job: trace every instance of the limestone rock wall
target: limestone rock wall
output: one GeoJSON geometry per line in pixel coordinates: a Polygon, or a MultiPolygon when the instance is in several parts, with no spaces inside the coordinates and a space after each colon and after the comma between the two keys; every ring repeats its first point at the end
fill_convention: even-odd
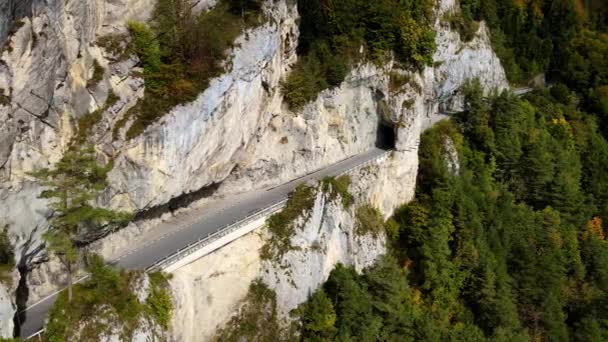
{"type": "MultiPolygon", "coordinates": [[[[440,118],[440,110],[457,109],[461,103],[457,90],[467,78],[479,77],[486,90],[506,88],[507,83],[499,61],[491,48],[486,27],[482,24],[477,38],[466,44],[441,21],[442,13],[457,9],[454,0],[438,0],[436,65],[418,73],[394,69],[390,62],[383,68],[364,63],[355,68],[339,88],[324,91],[301,111],[293,112],[286,107],[280,92],[280,81],[284,79],[295,61],[298,35],[296,2],[291,0],[265,1],[264,10],[270,20],[262,26],[249,30],[239,38],[231,55],[227,73],[211,81],[210,87],[193,102],[175,108],[140,136],[130,141],[112,140],[112,128],[143,94],[143,81],[137,77],[137,59],[118,60],[98,43],[100,37],[125,33],[127,20],[147,20],[153,8],[154,0],[50,0],[25,2],[29,15],[20,20],[0,5],[0,22],[17,21],[21,23],[15,32],[6,38],[0,58],[0,93],[9,103],[0,102],[0,207],[0,223],[8,223],[19,263],[34,268],[27,283],[44,290],[31,289],[35,298],[59,285],[45,270],[55,267],[36,265],[48,259],[40,238],[52,213],[38,196],[41,190],[26,173],[49,165],[60,159],[73,134],[76,119],[103,106],[111,89],[120,99],[104,112],[91,137],[102,159],[114,158],[115,166],[110,175],[111,188],[101,200],[102,204],[125,210],[145,210],[165,204],[172,199],[214,184],[220,184],[214,195],[233,193],[279,183],[374,147],[380,123],[394,129],[396,152],[375,172],[361,175],[352,186],[354,193],[379,207],[387,217],[397,205],[412,199],[417,169],[417,148],[421,131],[440,118]],[[389,89],[390,71],[409,74],[411,81],[399,89],[389,89]],[[86,86],[93,74],[95,61],[104,69],[104,77],[98,84],[86,86]]],[[[347,225],[349,214],[333,210],[322,229],[328,230],[328,247],[336,257],[311,257],[309,267],[326,269],[337,260],[365,264],[348,252],[338,250],[354,242],[335,232],[336,226],[347,225]]],[[[185,300],[180,312],[200,313],[203,309],[185,300]]],[[[203,10],[216,3],[212,0],[199,0],[194,10],[203,10]]],[[[180,291],[195,291],[195,285],[185,285],[175,291],[178,298],[183,295],[180,291]]],[[[203,270],[193,265],[192,274],[184,276],[184,283],[203,270]]],[[[310,256],[293,256],[293,267],[306,267],[296,262],[310,256]]],[[[307,284],[311,290],[324,277],[320,276],[307,284]]],[[[0,42],[6,29],[0,24],[0,42]]],[[[283,285],[280,274],[275,280],[283,285]]]]}
{"type": "MultiPolygon", "coordinates": [[[[270,128],[260,135],[257,142],[247,147],[238,162],[238,166],[219,189],[247,189],[285,179],[373,146],[379,122],[392,126],[396,134],[396,151],[382,164],[360,170],[354,175],[350,189],[359,204],[372,203],[388,218],[397,206],[413,198],[418,164],[417,150],[421,131],[443,117],[439,112],[460,110],[462,100],[457,90],[468,78],[479,78],[487,92],[508,88],[505,75],[498,59],[492,50],[486,28],[482,23],[476,38],[466,44],[441,20],[442,14],[457,8],[453,1],[439,1],[436,26],[437,39],[436,65],[419,73],[409,73],[411,81],[400,89],[388,89],[390,65],[380,68],[365,63],[353,70],[339,88],[325,91],[298,113],[283,111],[270,120],[270,128]]],[[[292,242],[296,249],[287,253],[279,263],[260,260],[259,251],[267,238],[262,231],[254,233],[175,272],[173,286],[178,305],[174,317],[173,340],[194,341],[201,328],[192,324],[192,318],[200,313],[210,325],[203,329],[202,335],[206,340],[239,309],[250,282],[259,277],[276,292],[279,311],[284,317],[324,282],[335,265],[340,262],[360,269],[370,265],[385,251],[384,237],[374,238],[370,236],[358,237],[354,233],[355,218],[353,210],[346,210],[337,202],[329,202],[320,194],[308,219],[300,221],[292,242]]]]}
{"type": "Polygon", "coordinates": [[[47,224],[47,219],[51,214],[45,201],[37,198],[41,189],[34,183],[28,173],[42,167],[50,166],[59,159],[72,135],[76,119],[103,106],[111,88],[120,98],[116,105],[105,113],[108,120],[130,106],[142,92],[141,84],[125,70],[133,67],[136,61],[126,62],[111,67],[105,52],[96,44],[98,38],[110,34],[125,33],[127,20],[144,20],[151,14],[153,0],[86,0],[78,1],[52,0],[47,2],[35,1],[25,1],[19,2],[20,13],[32,14],[21,18],[10,13],[10,5],[3,8],[2,15],[16,19],[11,25],[17,29],[6,41],[0,55],[0,91],[5,101],[0,101],[0,202],[3,208],[0,212],[0,222],[8,224],[17,248],[17,262],[32,264],[45,257],[38,252],[41,246],[40,237],[47,224]],[[87,85],[87,81],[92,77],[95,61],[104,68],[104,79],[96,85],[87,85]]]}
{"type": "Polygon", "coordinates": [[[19,278],[16,269],[7,277],[11,280],[3,280],[0,284],[0,339],[13,337],[13,328],[14,330],[13,318],[17,309],[15,301],[14,293],[19,278]]]}
{"type": "Polygon", "coordinates": [[[360,236],[355,233],[355,209],[358,205],[369,204],[379,207],[385,204],[392,208],[398,203],[412,199],[413,193],[398,187],[398,184],[407,184],[415,181],[416,172],[404,172],[396,178],[394,171],[388,171],[397,160],[389,159],[351,173],[352,184],[349,190],[355,198],[355,204],[348,208],[344,208],[339,198],[331,200],[321,190],[317,194],[314,206],[308,213],[294,222],[295,233],[291,240],[293,248],[277,260],[260,259],[260,250],[270,237],[263,227],[217,251],[175,271],[171,283],[176,305],[173,317],[171,333],[173,341],[193,341],[210,340],[218,328],[227,321],[239,308],[251,282],[259,277],[274,290],[277,296],[278,309],[282,318],[287,319],[289,312],[306,299],[327,277],[337,263],[351,265],[360,270],[372,264],[377,257],[385,252],[385,238],[382,233],[377,236],[370,234],[360,236]],[[398,202],[385,203],[394,197],[398,202]],[[385,192],[390,196],[384,197],[385,192]]]}
{"type": "Polygon", "coordinates": [[[113,206],[137,210],[147,209],[166,203],[171,199],[223,181],[236,166],[237,157],[249,146],[257,143],[256,137],[268,128],[268,123],[272,116],[281,113],[282,104],[279,89],[279,82],[295,59],[298,31],[296,23],[297,13],[295,2],[268,2],[265,11],[270,20],[260,27],[250,30],[237,39],[234,50],[231,54],[229,72],[211,81],[210,86],[194,102],[176,107],[158,122],[150,127],[140,136],[124,144],[115,162],[115,167],[110,175],[113,191],[111,202],[113,206]]]}

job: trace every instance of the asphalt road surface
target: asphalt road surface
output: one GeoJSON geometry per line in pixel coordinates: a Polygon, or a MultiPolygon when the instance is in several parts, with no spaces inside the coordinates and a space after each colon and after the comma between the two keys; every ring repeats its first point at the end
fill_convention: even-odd
{"type": "MultiPolygon", "coordinates": [[[[220,209],[200,216],[195,223],[189,225],[174,227],[154,241],[147,241],[143,244],[134,247],[127,253],[111,262],[119,267],[131,269],[145,269],[191,243],[219,230],[225,226],[247,217],[259,210],[263,209],[285,198],[299,184],[309,181],[317,181],[327,176],[334,176],[375,158],[387,151],[375,148],[367,152],[351,157],[305,176],[273,188],[255,191],[241,196],[234,202],[220,209]]],[[[37,333],[42,329],[45,317],[59,294],[55,293],[24,310],[20,315],[21,322],[20,337],[27,338],[37,333]]]]}

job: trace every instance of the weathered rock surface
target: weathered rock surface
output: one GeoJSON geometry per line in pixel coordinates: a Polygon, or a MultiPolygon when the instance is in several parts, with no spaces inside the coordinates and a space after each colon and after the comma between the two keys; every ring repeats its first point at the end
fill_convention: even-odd
{"type": "MultiPolygon", "coordinates": [[[[396,190],[398,182],[414,181],[410,177],[416,173],[406,174],[401,178],[387,177],[385,166],[393,161],[388,159],[355,172],[351,176],[355,185],[351,187],[355,199],[355,205],[344,209],[339,197],[330,201],[324,192],[318,192],[312,210],[294,222],[295,233],[291,240],[292,248],[278,260],[260,259],[260,250],[269,238],[267,232],[261,228],[219,250],[200,259],[174,272],[171,282],[176,303],[171,332],[173,341],[188,341],[209,340],[218,328],[238,310],[251,282],[259,277],[274,290],[277,296],[277,305],[282,318],[287,319],[288,313],[307,298],[327,277],[337,263],[354,266],[359,270],[372,264],[377,257],[385,252],[384,236],[371,234],[359,236],[355,233],[355,207],[363,203],[379,206],[377,199],[389,184],[396,190]],[[201,319],[207,323],[203,326],[196,323],[201,319]]],[[[398,201],[410,200],[414,193],[397,191],[398,201]]]]}
{"type": "MultiPolygon", "coordinates": [[[[461,42],[458,35],[438,19],[436,24],[438,50],[434,58],[443,62],[418,74],[410,74],[412,81],[401,89],[393,90],[388,87],[388,72],[392,68],[380,69],[371,65],[362,65],[354,70],[340,87],[322,93],[300,113],[280,112],[271,119],[270,126],[259,138],[258,142],[247,147],[238,163],[239,167],[225,181],[222,188],[233,190],[246,189],[288,178],[374,146],[380,121],[396,130],[395,153],[380,165],[360,170],[353,179],[351,190],[359,203],[372,203],[388,217],[396,206],[413,198],[418,161],[417,150],[421,131],[440,118],[438,111],[459,110],[462,102],[457,91],[467,79],[478,78],[487,91],[500,90],[508,86],[504,72],[491,47],[485,26],[481,25],[477,37],[469,43],[461,42]]],[[[227,253],[209,255],[175,272],[174,293],[179,299],[174,321],[177,326],[173,329],[175,340],[195,340],[194,329],[188,319],[208,308],[210,326],[201,333],[208,337],[237,310],[247,291],[247,284],[259,276],[276,292],[278,309],[284,316],[307,298],[326,279],[336,263],[340,262],[360,269],[371,264],[384,250],[383,238],[357,237],[354,233],[354,214],[335,202],[327,203],[325,197],[319,196],[308,220],[300,221],[292,242],[296,249],[287,253],[279,263],[260,261],[256,252],[264,243],[265,236],[251,235],[226,247],[227,253]],[[185,285],[192,279],[196,279],[196,287],[185,285]],[[206,298],[206,300],[186,301],[185,298],[206,298]],[[224,264],[229,265],[227,274],[222,273],[224,264]],[[244,276],[235,280],[241,269],[244,276]],[[219,257],[223,266],[216,265],[219,257]]],[[[440,4],[439,14],[454,9],[455,3],[447,1],[440,4]]],[[[458,160],[453,158],[451,165],[454,172],[458,169],[458,160]]]]}
{"type": "Polygon", "coordinates": [[[11,281],[8,283],[0,282],[0,338],[9,338],[13,337],[13,328],[14,330],[13,318],[17,309],[14,296],[16,280],[18,282],[18,276],[16,270],[10,274],[11,281]]]}
{"type": "MultiPolygon", "coordinates": [[[[22,19],[23,25],[7,39],[0,60],[0,88],[11,104],[0,106],[0,207],[0,221],[8,224],[17,253],[17,262],[31,266],[46,259],[40,238],[51,214],[45,201],[37,198],[41,190],[26,173],[50,165],[60,158],[72,135],[76,119],[103,106],[111,89],[120,99],[104,112],[91,137],[102,158],[115,157],[115,167],[110,176],[111,188],[103,199],[103,204],[126,210],[145,210],[167,203],[170,199],[219,183],[216,195],[254,189],[281,182],[368,149],[376,144],[380,125],[394,133],[395,153],[378,170],[359,176],[352,186],[353,193],[378,207],[387,217],[396,206],[412,198],[417,170],[417,148],[421,131],[440,118],[439,110],[457,110],[462,103],[456,90],[469,78],[478,77],[486,90],[506,88],[507,83],[499,61],[491,48],[486,27],[482,23],[476,39],[466,44],[440,20],[444,12],[456,9],[454,0],[440,0],[438,6],[436,64],[420,73],[410,73],[411,81],[400,89],[389,89],[390,63],[381,68],[366,63],[356,67],[340,87],[323,92],[300,112],[295,113],[287,109],[280,93],[280,80],[286,76],[297,57],[295,53],[298,36],[296,4],[290,0],[266,1],[264,10],[271,20],[241,36],[235,45],[228,72],[212,81],[210,87],[193,102],[177,107],[132,141],[112,140],[112,127],[143,93],[143,82],[135,75],[137,61],[134,57],[119,61],[97,43],[100,37],[125,33],[127,20],[145,20],[149,16],[155,0],[24,1],[33,15],[22,19]],[[86,85],[93,73],[94,59],[104,70],[104,79],[96,85],[86,85]]],[[[326,233],[328,250],[333,250],[332,257],[293,256],[294,267],[329,268],[336,261],[366,264],[342,249],[355,242],[345,239],[338,226],[348,227],[350,214],[332,210],[333,214],[320,226],[326,233]]],[[[44,290],[31,290],[36,299],[55,285],[57,278],[46,274],[50,266],[45,266],[30,274],[29,282],[44,290]]],[[[180,309],[185,337],[189,334],[187,318],[203,312],[199,304],[183,300],[180,309]]],[[[205,269],[193,265],[191,272],[176,289],[176,297],[187,298],[179,291],[206,291],[198,285],[185,285],[205,269]]],[[[304,288],[313,289],[326,273],[320,272],[315,279],[302,280],[304,288]]],[[[200,0],[194,10],[203,10],[214,4],[214,0],[200,0]]],[[[0,22],[19,17],[4,11],[0,4],[0,22]]],[[[304,295],[300,294],[291,302],[284,301],[285,308],[291,306],[304,295]]],[[[302,243],[310,242],[314,235],[312,229],[307,234],[302,243]]],[[[217,313],[218,323],[231,313],[217,313]]],[[[7,30],[0,24],[0,43],[7,30]]],[[[238,289],[246,289],[249,283],[245,278],[238,289]]],[[[204,286],[213,286],[210,278],[204,286]]]]}
{"type": "Polygon", "coordinates": [[[486,92],[499,91],[508,88],[508,82],[503,68],[498,57],[491,47],[489,32],[485,22],[481,22],[474,39],[467,43],[462,42],[458,33],[449,29],[450,25],[442,20],[443,16],[447,13],[458,10],[458,4],[453,0],[440,0],[437,12],[437,20],[435,25],[437,49],[434,58],[435,64],[433,88],[436,97],[440,103],[440,111],[463,111],[463,98],[458,92],[459,88],[468,80],[478,78],[486,92]]]}

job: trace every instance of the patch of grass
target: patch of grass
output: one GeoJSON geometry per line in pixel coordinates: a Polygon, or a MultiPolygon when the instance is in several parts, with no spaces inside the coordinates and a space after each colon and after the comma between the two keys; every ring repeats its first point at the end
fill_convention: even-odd
{"type": "Polygon", "coordinates": [[[398,72],[394,71],[391,71],[389,75],[390,76],[389,81],[389,89],[391,92],[395,92],[402,88],[405,85],[409,83],[411,79],[410,75],[406,74],[402,74],[398,72]]]}
{"type": "Polygon", "coordinates": [[[8,106],[11,102],[11,97],[6,95],[5,94],[5,90],[2,88],[0,88],[0,105],[8,106]]]}
{"type": "Polygon", "coordinates": [[[410,109],[412,108],[415,102],[415,100],[413,99],[406,99],[408,100],[404,100],[402,103],[403,108],[410,109]]]}
{"type": "Polygon", "coordinates": [[[345,175],[337,178],[333,177],[327,177],[322,180],[322,188],[325,193],[329,194],[329,200],[334,200],[340,194],[341,201],[344,207],[347,208],[352,204],[354,200],[353,196],[349,193],[348,189],[351,183],[351,179],[349,175],[345,175]]]}
{"type": "Polygon", "coordinates": [[[195,100],[198,94],[208,88],[211,79],[220,75],[226,71],[228,52],[237,38],[245,29],[262,24],[261,8],[257,1],[243,1],[223,0],[210,10],[197,16],[193,15],[184,0],[160,0],[157,4],[153,21],[150,27],[141,23],[130,22],[129,26],[134,50],[138,56],[144,69],[143,75],[146,87],[144,97],[136,107],[135,119],[127,131],[126,138],[131,139],[143,133],[147,127],[156,121],[175,106],[195,100]]]}
{"type": "Polygon", "coordinates": [[[238,314],[229,321],[224,328],[220,329],[215,336],[214,341],[228,342],[247,341],[281,341],[285,340],[281,334],[276,306],[276,294],[266,285],[259,279],[255,279],[251,284],[243,305],[239,310],[238,314]]]}
{"type": "Polygon", "coordinates": [[[129,47],[129,34],[111,34],[97,38],[96,44],[115,57],[115,60],[118,61],[124,60],[128,58],[132,51],[129,47]]]}
{"type": "Polygon", "coordinates": [[[476,34],[479,29],[479,24],[480,23],[468,18],[465,18],[460,11],[447,12],[442,19],[450,25],[451,29],[458,32],[462,41],[465,42],[469,42],[475,38],[476,34]]]}
{"type": "Polygon", "coordinates": [[[151,316],[158,322],[161,327],[168,330],[173,308],[173,304],[166,275],[160,272],[149,273],[150,281],[151,291],[147,299],[147,302],[151,316]]]}
{"type": "Polygon", "coordinates": [[[262,259],[278,259],[283,256],[286,252],[292,249],[291,242],[291,238],[294,233],[293,222],[313,207],[316,193],[315,188],[301,184],[290,194],[285,208],[279,212],[269,217],[267,221],[268,227],[271,234],[270,239],[262,249],[261,254],[262,259]]]}
{"type": "Polygon", "coordinates": [[[98,63],[98,61],[94,59],[93,62],[93,74],[91,78],[87,81],[87,88],[92,88],[98,85],[103,79],[103,78],[105,71],[103,67],[98,63]]]}
{"type": "Polygon", "coordinates": [[[136,105],[131,108],[125,113],[123,115],[114,125],[113,129],[112,130],[112,134],[113,140],[117,140],[119,138],[120,130],[125,126],[129,119],[135,115],[136,115],[139,110],[139,108],[140,102],[137,102],[136,105]]]}
{"type": "Polygon", "coordinates": [[[8,236],[8,226],[4,225],[6,226],[0,227],[0,282],[10,285],[12,284],[12,278],[10,274],[14,266],[14,248],[12,245],[8,236]]]}
{"type": "Polygon", "coordinates": [[[379,210],[374,207],[370,205],[366,205],[359,207],[356,211],[356,224],[355,231],[359,236],[365,235],[370,233],[376,236],[383,231],[385,226],[383,217],[379,210]]]}
{"type": "Polygon", "coordinates": [[[86,142],[87,138],[90,134],[93,127],[101,121],[103,113],[117,102],[120,98],[110,89],[108,96],[104,105],[100,108],[78,119],[77,124],[78,129],[77,133],[73,139],[73,144],[81,144],[86,142]]]}
{"type": "Polygon", "coordinates": [[[95,256],[90,256],[87,268],[91,276],[86,282],[74,285],[73,299],[69,303],[65,291],[61,293],[49,314],[49,320],[46,327],[45,339],[50,342],[59,342],[71,340],[77,332],[81,341],[96,341],[114,325],[121,327],[121,340],[130,340],[142,319],[152,319],[162,326],[166,326],[167,318],[163,316],[159,322],[156,315],[163,310],[167,310],[165,294],[161,289],[165,289],[165,284],[162,280],[162,275],[150,275],[151,290],[149,300],[144,303],[140,302],[133,290],[136,280],[143,276],[141,271],[116,270],[105,264],[102,258],[95,256]],[[116,323],[108,325],[108,321],[116,323]],[[153,307],[150,301],[155,303],[153,307]]]}

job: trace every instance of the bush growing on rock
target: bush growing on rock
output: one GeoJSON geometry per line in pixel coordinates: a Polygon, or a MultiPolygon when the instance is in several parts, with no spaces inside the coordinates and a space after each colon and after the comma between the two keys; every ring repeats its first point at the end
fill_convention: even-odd
{"type": "MultiPolygon", "coordinates": [[[[116,270],[105,264],[104,260],[100,257],[93,255],[88,257],[87,270],[91,277],[84,282],[74,286],[74,298],[70,303],[65,292],[61,293],[50,312],[44,339],[50,342],[77,341],[95,341],[100,339],[102,335],[109,336],[116,334],[123,340],[130,340],[136,330],[141,327],[142,322],[150,321],[164,329],[168,328],[172,310],[172,304],[166,276],[160,273],[155,273],[147,275],[139,271],[132,271],[116,270]],[[136,291],[146,291],[147,300],[141,301],[136,291]],[[149,288],[141,288],[145,277],[149,277],[149,288]]],[[[157,331],[151,327],[150,333],[154,335],[157,331]]]]}
{"type": "Polygon", "coordinates": [[[281,341],[290,340],[283,335],[278,321],[278,317],[276,305],[276,295],[270,288],[259,279],[255,279],[250,285],[248,293],[238,313],[227,323],[225,327],[219,330],[213,341],[224,342],[251,341],[281,341]]]}
{"type": "MultiPolygon", "coordinates": [[[[197,15],[192,13],[192,4],[185,0],[161,0],[157,2],[152,21],[149,26],[142,23],[130,23],[129,26],[135,51],[141,62],[144,71],[143,75],[146,87],[144,96],[129,114],[135,118],[126,133],[126,138],[130,139],[139,135],[151,124],[175,106],[195,100],[197,95],[207,88],[211,79],[218,76],[225,71],[227,54],[236,39],[245,29],[258,25],[262,22],[261,2],[252,0],[222,0],[210,10],[197,15]]],[[[126,122],[127,116],[121,125],[126,122]]]]}
{"type": "Polygon", "coordinates": [[[407,1],[385,0],[378,1],[350,0],[326,2],[320,0],[298,1],[298,7],[301,17],[298,51],[300,59],[283,84],[282,88],[286,101],[292,109],[299,110],[308,102],[314,99],[320,91],[340,85],[344,80],[350,69],[361,61],[370,60],[382,65],[392,54],[400,66],[417,70],[432,63],[432,56],[435,49],[434,32],[431,28],[433,1],[407,1]],[[359,53],[363,47],[363,54],[359,53]]]}
{"type": "Polygon", "coordinates": [[[261,251],[261,257],[264,259],[274,259],[279,258],[284,254],[291,249],[291,238],[295,231],[293,223],[297,218],[309,211],[313,208],[316,194],[316,189],[305,184],[300,184],[294,191],[290,193],[285,207],[279,212],[274,214],[268,218],[267,223],[268,229],[271,235],[269,240],[263,247],[261,251]]]}
{"type": "Polygon", "coordinates": [[[14,248],[12,245],[8,236],[8,226],[4,226],[0,225],[0,281],[6,283],[10,283],[11,281],[10,273],[14,266],[14,248]]]}
{"type": "Polygon", "coordinates": [[[365,205],[357,208],[355,217],[357,221],[356,226],[356,230],[357,234],[361,235],[370,234],[377,235],[384,231],[384,226],[385,228],[383,217],[379,210],[370,205],[365,205]]]}
{"type": "Polygon", "coordinates": [[[333,177],[327,177],[322,180],[322,187],[324,192],[329,193],[329,199],[332,200],[336,198],[339,194],[342,203],[345,208],[347,208],[353,203],[354,199],[352,195],[350,194],[348,189],[351,183],[351,179],[349,175],[345,175],[337,178],[333,177]]]}

